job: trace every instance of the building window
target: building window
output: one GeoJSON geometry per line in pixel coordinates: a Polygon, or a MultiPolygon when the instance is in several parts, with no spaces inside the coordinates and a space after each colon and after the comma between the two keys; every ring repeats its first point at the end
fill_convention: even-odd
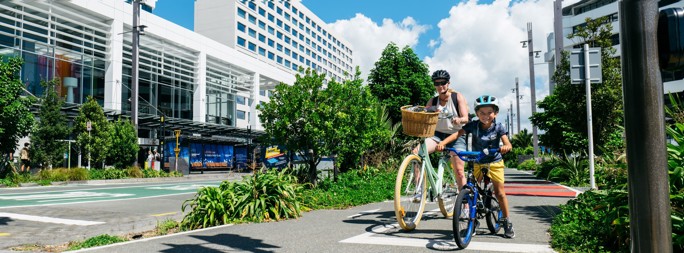
{"type": "Polygon", "coordinates": [[[259,41],[266,43],[266,39],[264,35],[260,33],[258,36],[259,37],[259,41]]]}
{"type": "Polygon", "coordinates": [[[246,17],[246,13],[244,9],[243,11],[243,9],[238,7],[238,16],[243,17],[241,18],[245,18],[246,17]]]}
{"type": "Polygon", "coordinates": [[[240,119],[244,120],[246,119],[246,115],[245,111],[239,110],[237,110],[237,118],[240,119]]]}
{"type": "Polygon", "coordinates": [[[273,53],[269,51],[268,54],[268,58],[272,60],[274,60],[274,53],[273,53]]]}
{"type": "Polygon", "coordinates": [[[281,64],[283,63],[283,58],[281,56],[277,56],[277,60],[276,61],[281,64]]]}
{"type": "Polygon", "coordinates": [[[266,96],[266,90],[259,90],[259,94],[262,96],[266,96]]]}
{"type": "Polygon", "coordinates": [[[264,48],[260,47],[258,49],[258,53],[263,56],[267,55],[266,54],[266,50],[264,48]]]}
{"type": "Polygon", "coordinates": [[[269,13],[268,16],[268,20],[272,22],[274,22],[275,18],[273,17],[275,16],[269,13]]]}
{"type": "Polygon", "coordinates": [[[276,47],[277,50],[282,52],[283,47],[282,46],[279,42],[278,44],[277,42],[276,47]]]}
{"type": "Polygon", "coordinates": [[[265,22],[261,21],[257,22],[259,23],[259,28],[261,28],[263,30],[267,29],[266,28],[265,22]]]}
{"type": "Polygon", "coordinates": [[[237,40],[237,44],[241,46],[245,47],[246,40],[243,38],[238,36],[237,40]]]}
{"type": "Polygon", "coordinates": [[[254,43],[250,42],[248,44],[248,49],[252,51],[256,51],[256,45],[254,43]]]}
{"type": "Polygon", "coordinates": [[[254,1],[249,1],[248,3],[248,7],[253,10],[256,10],[256,5],[254,1]]]}
{"type": "Polygon", "coordinates": [[[245,25],[239,22],[237,24],[237,29],[242,32],[245,32],[245,27],[246,29],[245,25]]]}
{"type": "Polygon", "coordinates": [[[274,5],[273,1],[267,1],[267,5],[270,9],[274,9],[274,5]]]}
{"type": "Polygon", "coordinates": [[[262,8],[260,7],[258,8],[258,12],[261,16],[265,16],[266,15],[266,11],[262,8]]]}
{"type": "Polygon", "coordinates": [[[255,24],[256,24],[256,17],[252,15],[251,16],[250,14],[248,19],[250,23],[255,24]]]}
{"type": "Polygon", "coordinates": [[[250,28],[248,30],[248,35],[254,38],[256,38],[256,31],[250,28]]]}
{"type": "Polygon", "coordinates": [[[246,105],[246,98],[242,96],[238,95],[236,97],[236,103],[239,104],[246,105]]]}
{"type": "Polygon", "coordinates": [[[282,40],[283,38],[283,34],[282,33],[278,31],[276,35],[277,38],[282,40]]]}
{"type": "Polygon", "coordinates": [[[282,20],[279,19],[278,18],[276,22],[277,26],[278,26],[282,28],[283,27],[283,23],[282,20]]]}
{"type": "Polygon", "coordinates": [[[268,27],[268,33],[273,34],[271,35],[275,34],[275,31],[273,27],[269,26],[268,27]]]}
{"type": "Polygon", "coordinates": [[[276,10],[277,14],[281,15],[282,17],[282,9],[280,7],[276,7],[276,10]]]}
{"type": "Polygon", "coordinates": [[[272,39],[268,39],[268,44],[270,47],[274,47],[274,41],[272,39]]]}

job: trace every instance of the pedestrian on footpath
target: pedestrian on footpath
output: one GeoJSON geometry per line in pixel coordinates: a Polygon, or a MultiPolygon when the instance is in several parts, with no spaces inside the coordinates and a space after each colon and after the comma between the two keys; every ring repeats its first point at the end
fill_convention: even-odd
{"type": "Polygon", "coordinates": [[[153,167],[154,157],[154,156],[151,150],[148,150],[148,154],[146,162],[146,166],[148,166],[145,168],[151,168],[153,167]]]}
{"type": "Polygon", "coordinates": [[[21,149],[20,153],[20,157],[22,165],[19,171],[23,173],[26,169],[26,172],[30,172],[30,160],[29,145],[31,145],[27,142],[28,143],[25,143],[23,148],[21,149]]]}

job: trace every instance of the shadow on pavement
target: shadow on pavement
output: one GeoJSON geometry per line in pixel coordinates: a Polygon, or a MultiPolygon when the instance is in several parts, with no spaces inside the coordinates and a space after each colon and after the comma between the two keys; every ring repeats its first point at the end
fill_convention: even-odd
{"type": "Polygon", "coordinates": [[[14,221],[10,218],[6,217],[0,217],[0,226],[4,225],[8,225],[9,222],[14,221]]]}
{"type": "Polygon", "coordinates": [[[523,214],[532,218],[546,223],[551,224],[555,216],[560,213],[560,209],[558,206],[548,205],[541,205],[539,206],[521,206],[513,207],[517,212],[523,214]]]}
{"type": "Polygon", "coordinates": [[[171,248],[161,251],[164,252],[174,253],[187,252],[226,252],[230,247],[231,251],[241,251],[261,253],[272,252],[277,251],[280,247],[273,245],[263,243],[263,240],[250,238],[232,234],[220,234],[213,236],[201,236],[191,235],[191,237],[206,241],[209,244],[163,244],[171,248]]]}

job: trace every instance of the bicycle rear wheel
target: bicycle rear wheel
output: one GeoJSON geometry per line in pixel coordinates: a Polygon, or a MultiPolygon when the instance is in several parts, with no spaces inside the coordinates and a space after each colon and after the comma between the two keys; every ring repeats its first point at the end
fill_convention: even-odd
{"type": "Polygon", "coordinates": [[[454,207],[454,203],[456,203],[456,199],[458,196],[458,185],[453,170],[449,165],[444,169],[441,195],[438,198],[438,205],[442,214],[447,218],[453,216],[454,207]]]}
{"type": "Polygon", "coordinates": [[[489,230],[492,234],[496,234],[500,231],[501,227],[500,220],[503,216],[503,213],[500,207],[497,199],[496,199],[492,190],[490,189],[485,191],[485,207],[489,210],[486,214],[486,220],[487,226],[489,230]]]}
{"type": "Polygon", "coordinates": [[[400,167],[396,178],[395,187],[394,206],[396,218],[401,228],[407,231],[414,230],[421,220],[426,201],[426,180],[421,169],[422,162],[420,157],[415,155],[410,155],[405,158],[400,167]],[[419,172],[415,173],[413,168],[418,168],[419,172]]]}
{"type": "Polygon", "coordinates": [[[459,193],[457,198],[454,211],[454,216],[452,220],[454,237],[455,242],[461,249],[465,249],[469,244],[475,231],[475,220],[476,218],[475,205],[470,203],[475,203],[474,195],[470,188],[464,187],[459,193]]]}

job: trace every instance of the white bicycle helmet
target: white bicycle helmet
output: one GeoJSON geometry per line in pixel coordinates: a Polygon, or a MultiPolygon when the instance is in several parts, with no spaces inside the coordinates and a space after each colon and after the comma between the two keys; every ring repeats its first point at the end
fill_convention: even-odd
{"type": "Polygon", "coordinates": [[[488,95],[483,95],[477,98],[476,98],[474,103],[475,111],[477,111],[480,107],[485,106],[492,106],[497,114],[499,111],[498,99],[496,97],[488,95]]]}

